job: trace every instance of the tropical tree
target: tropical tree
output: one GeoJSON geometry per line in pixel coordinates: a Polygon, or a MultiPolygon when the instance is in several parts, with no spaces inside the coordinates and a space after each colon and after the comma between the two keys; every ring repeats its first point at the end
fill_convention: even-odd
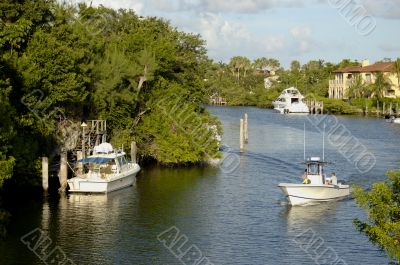
{"type": "Polygon", "coordinates": [[[291,63],[291,68],[290,68],[292,72],[299,72],[301,67],[301,65],[299,61],[295,60],[294,59],[291,63]]]}
{"type": "Polygon", "coordinates": [[[242,59],[242,64],[244,72],[244,78],[246,78],[247,74],[247,73],[251,68],[251,62],[248,58],[244,57],[242,59]]]}
{"type": "Polygon", "coordinates": [[[268,60],[268,66],[274,71],[278,70],[280,68],[280,64],[279,60],[271,58],[271,59],[268,60]]]}
{"type": "Polygon", "coordinates": [[[353,220],[354,224],[359,231],[365,233],[371,241],[387,253],[389,257],[394,258],[400,263],[400,171],[390,171],[386,173],[388,177],[387,181],[383,182],[374,183],[370,191],[366,191],[360,187],[354,187],[353,192],[357,205],[366,211],[368,215],[368,221],[362,221],[358,219],[353,220]]]}
{"type": "Polygon", "coordinates": [[[371,88],[372,88],[372,92],[371,95],[376,97],[378,99],[383,98],[388,90],[391,86],[391,84],[390,82],[384,74],[383,72],[377,72],[375,75],[375,81],[371,88]]]}
{"type": "Polygon", "coordinates": [[[367,88],[366,84],[363,81],[361,75],[357,74],[358,75],[354,75],[348,88],[346,94],[347,92],[347,97],[352,98],[361,98],[365,96],[367,88]]]}
{"type": "Polygon", "coordinates": [[[262,58],[258,58],[253,61],[253,67],[258,70],[262,70],[269,66],[269,60],[265,57],[260,57],[262,58]]]}
{"type": "Polygon", "coordinates": [[[400,58],[397,58],[395,62],[394,60],[392,71],[392,73],[396,74],[398,85],[399,89],[400,87],[400,58]]]}
{"type": "Polygon", "coordinates": [[[236,56],[232,58],[231,59],[229,65],[233,74],[236,76],[238,82],[240,79],[240,73],[243,68],[244,71],[244,76],[250,68],[250,61],[248,58],[241,56],[236,56]]]}

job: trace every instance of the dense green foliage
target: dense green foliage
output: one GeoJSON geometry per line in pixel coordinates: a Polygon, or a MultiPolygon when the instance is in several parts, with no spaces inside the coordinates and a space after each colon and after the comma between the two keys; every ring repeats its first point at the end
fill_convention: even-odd
{"type": "MultiPolygon", "coordinates": [[[[209,62],[203,40],[197,35],[180,32],[162,19],[151,17],[145,18],[137,16],[133,11],[109,9],[101,6],[96,8],[81,4],[73,6],[50,0],[27,0],[15,1],[8,0],[0,2],[0,123],[0,163],[2,170],[0,174],[0,188],[6,178],[21,185],[39,185],[40,156],[48,156],[53,159],[61,150],[73,150],[77,146],[65,141],[65,130],[78,127],[81,121],[93,119],[107,119],[109,140],[116,145],[128,147],[134,139],[138,144],[139,155],[157,160],[161,163],[198,163],[218,156],[215,133],[220,130],[218,121],[207,113],[202,105],[206,98],[204,80],[209,62]],[[172,98],[177,99],[182,113],[168,111],[169,117],[159,109],[160,103],[172,98]],[[191,119],[182,119],[180,115],[191,119]]],[[[174,107],[166,104],[166,109],[174,107]]]]}
{"type": "MultiPolygon", "coordinates": [[[[315,99],[324,102],[324,110],[330,113],[339,114],[356,114],[363,113],[366,108],[371,112],[375,112],[378,105],[382,107],[385,102],[387,109],[391,101],[392,106],[397,106],[399,99],[394,99],[384,98],[383,96],[390,86],[389,80],[381,73],[377,73],[376,82],[368,85],[362,82],[361,76],[355,75],[346,95],[350,100],[329,99],[328,94],[329,80],[333,78],[332,72],[340,68],[361,65],[356,61],[352,61],[348,59],[342,60],[339,64],[335,64],[321,60],[312,60],[302,66],[299,61],[292,61],[290,69],[285,70],[280,65],[279,61],[275,59],[259,58],[251,62],[248,58],[240,56],[235,56],[230,60],[229,64],[219,63],[214,63],[209,67],[207,84],[206,84],[209,96],[218,95],[226,99],[228,105],[250,105],[262,107],[272,107],[272,103],[279,95],[282,90],[291,86],[297,87],[304,96],[308,99],[315,99]],[[267,77],[270,81],[267,87],[264,86],[264,81],[267,77]]],[[[399,75],[400,58],[395,62],[394,73],[399,75]]]]}
{"type": "Polygon", "coordinates": [[[382,250],[386,251],[390,258],[395,258],[399,263],[400,259],[400,171],[389,171],[387,174],[389,179],[385,182],[374,183],[370,191],[365,191],[360,187],[355,187],[353,191],[356,202],[359,206],[367,212],[368,216],[368,220],[364,222],[358,219],[354,219],[354,223],[358,230],[366,234],[372,242],[378,245],[382,250]]]}
{"type": "Polygon", "coordinates": [[[309,95],[315,98],[324,98],[328,96],[328,92],[329,80],[333,71],[339,68],[359,64],[346,59],[337,65],[321,60],[312,60],[302,66],[299,61],[292,61],[290,69],[286,70],[280,66],[279,61],[275,59],[259,58],[251,62],[248,58],[239,56],[234,56],[228,64],[221,63],[214,63],[209,69],[207,87],[209,95],[219,95],[225,98],[230,105],[256,105],[262,107],[272,107],[272,101],[276,99],[282,90],[290,86],[295,86],[305,95],[309,95]],[[264,82],[265,77],[271,80],[268,88],[265,87],[264,82]]]}

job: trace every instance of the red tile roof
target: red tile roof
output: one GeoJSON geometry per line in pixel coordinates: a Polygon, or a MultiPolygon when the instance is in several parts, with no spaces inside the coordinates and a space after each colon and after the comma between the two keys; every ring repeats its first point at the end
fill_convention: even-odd
{"type": "Polygon", "coordinates": [[[363,67],[359,66],[355,66],[343,68],[333,71],[333,73],[359,73],[378,72],[389,72],[392,70],[394,62],[379,62],[374,64],[363,67]]]}

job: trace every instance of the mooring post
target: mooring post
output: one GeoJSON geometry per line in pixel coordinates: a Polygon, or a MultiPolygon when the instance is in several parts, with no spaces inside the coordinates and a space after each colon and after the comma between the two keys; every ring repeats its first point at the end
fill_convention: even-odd
{"type": "Polygon", "coordinates": [[[243,152],[244,150],[244,136],[243,131],[244,123],[243,119],[240,119],[240,152],[243,152]]]}
{"type": "Polygon", "coordinates": [[[385,102],[383,102],[382,113],[383,117],[384,116],[386,115],[385,102]]]}
{"type": "Polygon", "coordinates": [[[366,101],[365,110],[365,114],[367,117],[368,113],[368,105],[366,101]]]}
{"type": "MultiPolygon", "coordinates": [[[[82,129],[82,150],[83,158],[86,158],[86,154],[85,141],[85,130],[87,126],[88,125],[84,122],[83,121],[81,125],[82,129]]],[[[93,126],[93,121],[92,124],[93,126]]],[[[90,144],[90,139],[89,142],[90,144]]],[[[90,149],[90,146],[89,147],[90,149]]]]}
{"type": "Polygon", "coordinates": [[[48,177],[48,158],[46,157],[42,157],[42,186],[45,193],[49,192],[48,191],[49,186],[48,177]]]}
{"type": "Polygon", "coordinates": [[[67,178],[68,174],[67,161],[67,152],[63,152],[61,153],[60,164],[59,177],[60,187],[59,191],[61,192],[65,192],[67,187],[67,178]]]}
{"type": "Polygon", "coordinates": [[[379,107],[379,101],[377,101],[377,109],[376,112],[378,118],[379,116],[379,110],[380,112],[379,107]]]}
{"type": "MultiPolygon", "coordinates": [[[[77,169],[78,167],[77,173],[79,174],[83,174],[83,163],[77,163],[77,169]]],[[[83,159],[83,152],[81,151],[77,151],[77,160],[79,160],[83,159]]]]}
{"type": "Polygon", "coordinates": [[[244,142],[247,143],[248,143],[248,115],[246,112],[244,115],[244,142]]]}
{"type": "Polygon", "coordinates": [[[321,105],[321,114],[323,114],[324,107],[324,103],[322,100],[321,105]]]}
{"type": "Polygon", "coordinates": [[[136,163],[137,159],[137,145],[135,141],[132,141],[131,144],[131,161],[136,163]]]}

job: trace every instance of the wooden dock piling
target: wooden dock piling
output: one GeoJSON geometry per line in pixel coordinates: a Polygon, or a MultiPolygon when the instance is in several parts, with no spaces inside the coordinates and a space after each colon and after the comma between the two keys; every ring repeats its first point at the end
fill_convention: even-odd
{"type": "Polygon", "coordinates": [[[379,107],[379,101],[377,101],[377,105],[376,112],[378,118],[380,116],[379,113],[380,112],[379,107]]]}
{"type": "Polygon", "coordinates": [[[48,171],[49,173],[48,162],[48,158],[46,157],[42,157],[42,184],[43,190],[46,194],[48,192],[49,184],[49,178],[48,171]]]}
{"type": "MultiPolygon", "coordinates": [[[[77,163],[77,169],[78,167],[77,172],[79,174],[83,174],[83,163],[77,163]]],[[[83,159],[83,152],[81,151],[77,151],[77,160],[79,160],[83,159]]]]}
{"type": "Polygon", "coordinates": [[[132,141],[131,144],[131,161],[136,163],[137,161],[137,145],[135,141],[132,141]]]}
{"type": "Polygon", "coordinates": [[[323,114],[324,108],[324,106],[323,101],[320,101],[310,100],[306,102],[306,106],[307,105],[309,109],[309,113],[312,114],[323,114]]]}
{"type": "Polygon", "coordinates": [[[67,161],[67,152],[62,152],[61,155],[60,164],[59,177],[60,187],[59,192],[65,192],[67,187],[67,178],[68,174],[67,161]]]}
{"type": "Polygon", "coordinates": [[[243,129],[244,131],[244,120],[242,119],[240,119],[240,152],[242,153],[244,150],[244,134],[243,129]]]}
{"type": "Polygon", "coordinates": [[[244,115],[244,141],[247,145],[248,141],[248,115],[246,112],[244,115]]]}
{"type": "Polygon", "coordinates": [[[387,115],[386,114],[386,106],[385,102],[383,102],[382,113],[383,116],[387,115]]]}

